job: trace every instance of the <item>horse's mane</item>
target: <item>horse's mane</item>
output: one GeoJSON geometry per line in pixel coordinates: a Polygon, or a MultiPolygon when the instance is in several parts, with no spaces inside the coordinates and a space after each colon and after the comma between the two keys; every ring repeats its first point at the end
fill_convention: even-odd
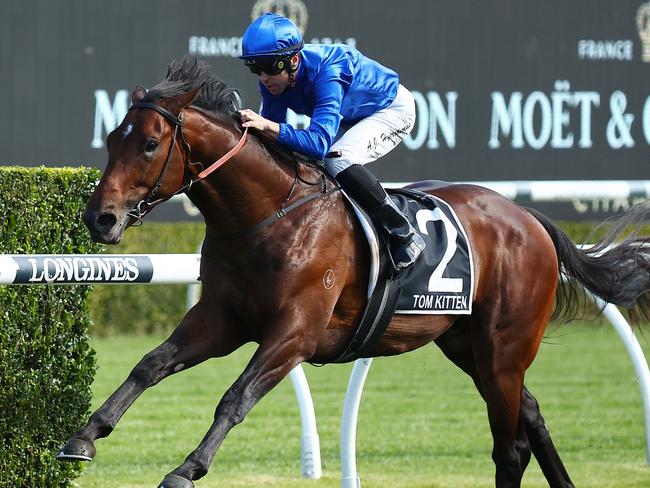
{"type": "Polygon", "coordinates": [[[198,60],[196,56],[185,55],[180,61],[174,60],[169,65],[165,79],[148,91],[142,101],[147,102],[152,102],[160,98],[172,98],[191,90],[202,85],[198,98],[192,104],[208,111],[213,111],[232,116],[242,107],[242,98],[239,91],[229,87],[212,73],[208,64],[198,60]]]}
{"type": "MultiPolygon", "coordinates": [[[[192,105],[202,109],[227,115],[238,120],[238,111],[242,108],[243,100],[239,90],[229,87],[212,72],[209,65],[199,60],[196,56],[186,55],[179,61],[174,60],[169,65],[165,79],[148,91],[142,101],[151,103],[160,98],[172,98],[191,90],[202,85],[199,95],[192,105]]],[[[288,160],[297,160],[308,163],[311,159],[294,152],[267,137],[256,134],[259,142],[279,159],[288,160]]]]}

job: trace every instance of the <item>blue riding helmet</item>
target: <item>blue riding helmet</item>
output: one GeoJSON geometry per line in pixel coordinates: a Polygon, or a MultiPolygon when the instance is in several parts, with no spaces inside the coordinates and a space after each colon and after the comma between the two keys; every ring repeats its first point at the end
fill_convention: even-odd
{"type": "Polygon", "coordinates": [[[239,58],[245,60],[253,60],[261,58],[289,57],[301,50],[304,44],[301,33],[294,23],[288,18],[272,13],[266,13],[251,23],[244,33],[242,41],[242,54],[239,58]]]}

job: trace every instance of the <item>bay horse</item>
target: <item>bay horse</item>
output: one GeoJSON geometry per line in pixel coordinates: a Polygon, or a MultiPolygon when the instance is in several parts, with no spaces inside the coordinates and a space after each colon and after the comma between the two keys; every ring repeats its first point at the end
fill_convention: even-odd
{"type": "MultiPolygon", "coordinates": [[[[205,218],[206,231],[201,253],[202,294],[198,303],[190,309],[167,340],[143,357],[124,382],[90,418],[86,425],[73,435],[57,455],[62,460],[90,460],[95,454],[94,440],[108,436],[124,413],[143,391],[168,376],[214,357],[224,357],[249,341],[259,344],[248,364],[217,405],[212,424],[197,448],[159,484],[159,488],[186,488],[206,474],[219,446],[232,428],[243,420],[252,407],[300,362],[327,363],[334,361],[351,340],[367,300],[369,252],[362,230],[340,191],[316,164],[306,164],[255,134],[245,138],[236,114],[241,102],[238,93],[217,79],[204,64],[189,56],[170,65],[165,79],[148,92],[138,85],[132,95],[132,105],[121,124],[107,136],[108,166],[87,204],[84,220],[96,242],[118,244],[125,230],[158,204],[183,190],[205,218]],[[230,159],[216,170],[209,164],[227,154],[230,159]]],[[[480,186],[451,184],[431,190],[425,182],[413,186],[447,201],[463,223],[470,241],[475,272],[473,308],[470,315],[394,315],[385,333],[371,348],[368,357],[397,355],[435,342],[449,359],[470,376],[486,404],[492,436],[496,487],[517,487],[533,453],[551,487],[573,486],[548,431],[536,400],[524,384],[525,371],[533,361],[553,311],[569,317],[582,286],[603,299],[647,316],[650,281],[650,259],[643,249],[648,240],[634,235],[610,248],[626,227],[642,222],[648,207],[634,207],[596,247],[581,251],[542,214],[522,208],[501,195],[480,186]],[[558,271],[570,280],[566,286],[558,287],[558,271]]]]}

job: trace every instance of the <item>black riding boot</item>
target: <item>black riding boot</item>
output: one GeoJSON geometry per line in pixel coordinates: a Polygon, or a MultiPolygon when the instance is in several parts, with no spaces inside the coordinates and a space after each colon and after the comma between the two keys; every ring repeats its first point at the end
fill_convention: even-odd
{"type": "Polygon", "coordinates": [[[387,194],[376,177],[367,169],[363,165],[353,164],[338,174],[336,178],[342,189],[357,201],[367,211],[373,222],[384,230],[388,237],[392,255],[396,269],[402,270],[414,264],[425,247],[425,242],[387,194]]]}

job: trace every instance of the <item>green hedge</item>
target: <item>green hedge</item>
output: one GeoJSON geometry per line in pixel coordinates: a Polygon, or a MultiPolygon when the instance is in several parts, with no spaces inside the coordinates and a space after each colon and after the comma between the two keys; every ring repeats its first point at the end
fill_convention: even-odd
{"type": "MultiPolygon", "coordinates": [[[[85,286],[0,286],[0,488],[58,488],[70,486],[79,469],[75,464],[63,464],[55,461],[55,454],[68,436],[79,428],[89,409],[95,364],[93,351],[89,348],[87,330],[90,323],[86,301],[89,288],[85,286]]],[[[0,253],[91,253],[100,250],[90,240],[81,218],[85,203],[99,175],[97,171],[83,168],[37,169],[0,167],[0,253]]]]}

